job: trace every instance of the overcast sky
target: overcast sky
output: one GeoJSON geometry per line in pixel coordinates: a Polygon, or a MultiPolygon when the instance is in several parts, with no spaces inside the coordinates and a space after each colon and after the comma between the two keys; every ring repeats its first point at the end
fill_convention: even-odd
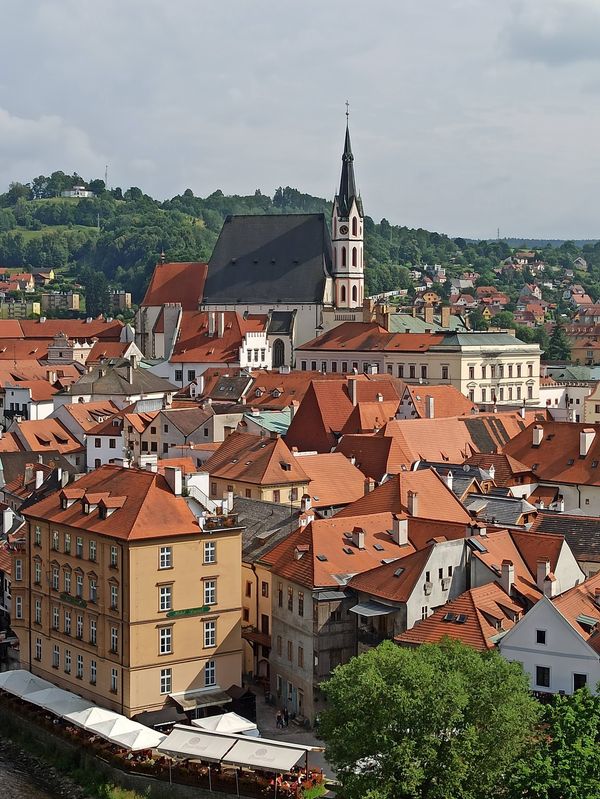
{"type": "Polygon", "coordinates": [[[202,197],[219,188],[228,193],[272,192],[281,184],[331,199],[339,176],[346,98],[350,101],[350,121],[357,177],[366,213],[375,218],[455,235],[490,237],[501,235],[600,238],[600,0],[326,0],[2,0],[0,7],[0,187],[58,169],[101,177],[109,164],[109,186],[138,186],[156,198],[168,198],[189,188],[202,197]]]}

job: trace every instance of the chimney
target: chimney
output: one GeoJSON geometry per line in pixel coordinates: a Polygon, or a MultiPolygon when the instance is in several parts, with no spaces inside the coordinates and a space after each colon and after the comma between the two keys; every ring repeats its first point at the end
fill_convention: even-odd
{"type": "Polygon", "coordinates": [[[544,428],[540,425],[533,425],[533,447],[539,447],[543,439],[544,433],[544,428]]]}
{"type": "Polygon", "coordinates": [[[449,328],[450,318],[450,306],[443,306],[441,309],[441,320],[440,318],[442,328],[447,329],[449,328]]]}
{"type": "Polygon", "coordinates": [[[202,395],[204,391],[205,383],[205,379],[203,373],[196,378],[197,394],[198,395],[202,395]]]}
{"type": "Polygon", "coordinates": [[[354,527],[352,534],[352,541],[355,546],[360,550],[365,550],[365,532],[363,528],[358,527],[354,527]]]}
{"type": "Polygon", "coordinates": [[[381,393],[377,393],[376,398],[377,402],[383,402],[383,396],[381,393]]]}
{"type": "Polygon", "coordinates": [[[364,482],[364,494],[366,495],[370,493],[374,489],[375,485],[374,480],[371,478],[366,478],[364,482]]]}
{"type": "Polygon", "coordinates": [[[418,493],[414,491],[408,491],[408,511],[409,515],[414,517],[418,515],[418,493]]]}
{"type": "Polygon", "coordinates": [[[546,557],[542,557],[537,560],[536,580],[536,584],[540,591],[544,592],[544,583],[546,579],[550,572],[550,560],[546,557]]]}
{"type": "Polygon", "coordinates": [[[398,514],[393,514],[393,523],[392,536],[394,541],[400,546],[406,546],[408,543],[408,519],[398,514]]]}
{"type": "Polygon", "coordinates": [[[301,504],[300,506],[303,513],[307,512],[311,507],[311,498],[309,494],[304,494],[301,499],[301,504]]]}
{"type": "Polygon", "coordinates": [[[527,418],[526,417],[526,408],[524,404],[519,410],[520,417],[523,419],[527,418]]]}
{"type": "Polygon", "coordinates": [[[580,431],[580,440],[579,451],[580,457],[584,458],[588,455],[593,442],[595,437],[595,430],[592,428],[586,428],[580,431]]]}
{"type": "Polygon", "coordinates": [[[348,381],[348,390],[351,402],[353,406],[357,406],[357,382],[356,378],[350,378],[348,381]]]}
{"type": "Polygon", "coordinates": [[[565,502],[564,497],[563,495],[559,495],[556,504],[556,510],[561,513],[564,513],[565,509],[565,502]]]}
{"type": "Polygon", "coordinates": [[[432,396],[428,395],[425,399],[425,412],[426,418],[433,419],[435,415],[434,400],[432,396]]]}
{"type": "Polygon", "coordinates": [[[549,573],[547,577],[545,578],[543,586],[543,592],[546,597],[550,599],[556,595],[556,578],[553,573],[549,573]]]}
{"type": "Polygon", "coordinates": [[[182,470],[178,467],[173,467],[169,466],[164,468],[164,476],[171,490],[175,496],[181,496],[182,492],[182,470]]]}
{"type": "Polygon", "coordinates": [[[488,470],[490,477],[491,481],[495,479],[495,466],[492,464],[489,468],[488,470]]]}
{"type": "Polygon", "coordinates": [[[35,489],[38,490],[40,489],[43,483],[44,479],[44,472],[41,470],[36,470],[35,475],[35,489]]]}
{"type": "Polygon", "coordinates": [[[446,482],[447,486],[451,492],[453,489],[453,474],[451,470],[447,472],[446,478],[446,482]]]}
{"type": "Polygon", "coordinates": [[[214,337],[215,333],[215,312],[212,311],[208,313],[208,337],[214,337]]]}
{"type": "Polygon", "coordinates": [[[292,400],[290,403],[289,407],[290,413],[290,422],[294,417],[297,411],[299,406],[299,402],[296,400],[292,400]]]}
{"type": "Polygon", "coordinates": [[[424,321],[427,323],[433,323],[434,310],[433,305],[424,305],[424,321]]]}
{"type": "Polygon", "coordinates": [[[234,492],[230,490],[230,491],[227,492],[227,510],[229,514],[233,511],[234,499],[234,492]]]}
{"type": "Polygon", "coordinates": [[[134,367],[131,361],[130,361],[127,366],[127,380],[130,385],[132,385],[133,381],[134,367]]]}
{"type": "Polygon", "coordinates": [[[219,338],[223,338],[225,327],[225,321],[224,312],[222,311],[217,314],[217,335],[219,338]]]}
{"type": "Polygon", "coordinates": [[[8,507],[3,510],[3,529],[2,531],[5,537],[8,534],[12,527],[14,515],[12,508],[8,507]]]}
{"type": "Polygon", "coordinates": [[[511,590],[514,584],[514,566],[512,561],[506,559],[502,561],[501,576],[501,585],[504,591],[509,595],[511,594],[511,590]]]}

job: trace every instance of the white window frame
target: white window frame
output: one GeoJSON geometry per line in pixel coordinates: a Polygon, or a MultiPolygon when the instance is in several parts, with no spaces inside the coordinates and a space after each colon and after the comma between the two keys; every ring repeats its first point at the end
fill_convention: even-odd
{"type": "Polygon", "coordinates": [[[159,570],[167,569],[172,568],[173,559],[172,546],[165,546],[159,548],[159,570]]]}
{"type": "Polygon", "coordinates": [[[215,578],[210,580],[205,580],[203,588],[204,598],[204,605],[213,605],[217,604],[217,582],[215,578]]]}
{"type": "Polygon", "coordinates": [[[160,695],[166,695],[172,692],[172,668],[165,668],[160,670],[160,695]]]}
{"type": "Polygon", "coordinates": [[[83,680],[84,672],[84,662],[83,655],[77,653],[76,660],[76,677],[83,680]]]}
{"type": "Polygon", "coordinates": [[[111,693],[118,694],[118,672],[116,668],[111,668],[111,681],[110,686],[111,693]]]}
{"type": "Polygon", "coordinates": [[[203,549],[203,564],[213,564],[217,562],[216,549],[216,541],[210,540],[212,541],[205,541],[203,549]]]}
{"type": "Polygon", "coordinates": [[[159,629],[159,655],[165,655],[172,654],[173,649],[172,648],[173,630],[172,625],[168,627],[163,627],[159,629]]]}
{"type": "Polygon", "coordinates": [[[216,661],[213,659],[206,661],[204,671],[204,681],[205,687],[211,687],[217,685],[216,678],[216,661]]]}
{"type": "Polygon", "coordinates": [[[159,586],[159,612],[167,612],[171,610],[173,606],[172,597],[172,585],[168,585],[164,586],[159,586]]]}
{"type": "Polygon", "coordinates": [[[23,619],[23,599],[20,595],[15,598],[15,619],[23,619]]]}
{"type": "Polygon", "coordinates": [[[94,658],[90,662],[90,684],[95,685],[97,680],[97,662],[94,658]]]}
{"type": "Polygon", "coordinates": [[[216,630],[216,620],[210,620],[204,622],[204,648],[212,648],[216,647],[217,643],[216,630]]]}

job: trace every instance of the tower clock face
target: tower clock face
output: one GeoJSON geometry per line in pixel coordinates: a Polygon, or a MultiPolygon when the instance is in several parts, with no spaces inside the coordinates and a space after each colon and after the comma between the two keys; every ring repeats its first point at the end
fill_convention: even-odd
{"type": "Polygon", "coordinates": [[[341,225],[339,229],[340,233],[340,234],[345,235],[348,233],[348,227],[345,225],[341,225]]]}

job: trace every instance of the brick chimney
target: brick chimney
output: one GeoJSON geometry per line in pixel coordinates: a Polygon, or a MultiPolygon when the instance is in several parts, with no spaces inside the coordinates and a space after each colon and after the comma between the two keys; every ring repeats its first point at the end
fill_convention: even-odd
{"type": "Polygon", "coordinates": [[[363,550],[366,548],[365,543],[365,532],[363,528],[358,527],[354,527],[352,534],[352,542],[358,549],[363,550]]]}
{"type": "Polygon", "coordinates": [[[450,319],[450,306],[443,306],[441,309],[441,326],[446,329],[449,327],[450,319]]]}
{"type": "Polygon", "coordinates": [[[424,321],[427,323],[433,323],[434,309],[432,305],[424,305],[424,321]]]}

